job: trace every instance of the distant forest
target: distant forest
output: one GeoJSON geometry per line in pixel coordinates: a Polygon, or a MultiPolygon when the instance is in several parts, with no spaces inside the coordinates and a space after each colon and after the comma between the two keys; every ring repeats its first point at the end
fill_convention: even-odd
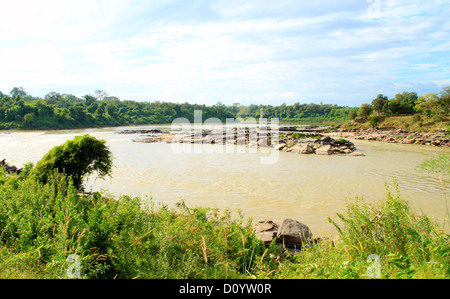
{"type": "Polygon", "coordinates": [[[219,103],[211,106],[187,103],[176,103],[155,101],[151,102],[123,100],[109,95],[104,91],[98,90],[93,94],[88,94],[80,98],[74,95],[51,92],[43,98],[32,96],[22,87],[14,87],[9,94],[0,93],[0,129],[59,129],[154,124],[168,124],[177,118],[186,118],[193,123],[195,110],[202,110],[203,121],[214,116],[225,122],[227,118],[260,118],[261,107],[264,112],[264,117],[268,119],[277,118],[282,122],[336,122],[343,123],[358,117],[368,118],[380,115],[410,115],[419,114],[429,118],[446,119],[449,114],[450,100],[450,85],[443,88],[440,94],[431,93],[424,96],[419,96],[414,92],[405,92],[396,94],[394,98],[390,99],[380,93],[370,104],[364,104],[360,107],[348,107],[329,104],[299,103],[288,105],[284,103],[279,106],[253,104],[246,106],[236,103],[229,106],[219,103]]]}
{"type": "Polygon", "coordinates": [[[31,96],[23,87],[14,87],[9,94],[0,93],[0,129],[58,129],[133,125],[156,124],[168,124],[177,118],[186,118],[193,123],[195,110],[202,110],[203,121],[214,116],[225,122],[227,118],[259,118],[262,107],[264,111],[264,117],[268,119],[277,118],[285,122],[308,121],[320,122],[324,121],[345,122],[349,120],[351,112],[356,113],[359,109],[328,104],[304,104],[296,103],[292,105],[283,104],[279,106],[265,105],[254,105],[244,106],[237,103],[230,106],[219,103],[211,106],[187,103],[176,103],[155,101],[147,102],[124,100],[109,95],[104,91],[98,90],[93,94],[89,94],[80,98],[70,94],[63,94],[52,92],[48,94],[43,98],[31,96]]]}

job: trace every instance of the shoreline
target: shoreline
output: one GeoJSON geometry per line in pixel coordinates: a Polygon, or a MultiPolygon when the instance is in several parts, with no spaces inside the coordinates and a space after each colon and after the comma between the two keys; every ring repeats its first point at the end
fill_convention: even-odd
{"type": "Polygon", "coordinates": [[[384,142],[402,144],[412,144],[439,147],[450,147],[450,134],[445,131],[440,132],[414,131],[409,131],[401,129],[391,130],[367,129],[336,129],[336,130],[328,132],[327,135],[345,138],[350,138],[358,140],[363,140],[384,142]]]}

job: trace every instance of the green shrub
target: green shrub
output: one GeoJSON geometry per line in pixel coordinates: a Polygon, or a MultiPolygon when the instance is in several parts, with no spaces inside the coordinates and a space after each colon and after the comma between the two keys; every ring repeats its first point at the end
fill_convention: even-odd
{"type": "Polygon", "coordinates": [[[112,166],[112,154],[106,146],[104,140],[99,140],[94,137],[87,135],[83,136],[77,136],[72,140],[70,140],[63,144],[55,147],[51,150],[39,161],[31,172],[37,178],[43,183],[47,182],[49,177],[55,169],[60,173],[64,173],[71,177],[75,188],[81,189],[83,177],[97,171],[100,178],[110,175],[112,166]]]}
{"type": "Polygon", "coordinates": [[[345,144],[349,141],[343,138],[340,138],[334,141],[340,144],[345,144]]]}
{"type": "Polygon", "coordinates": [[[373,128],[377,127],[380,122],[380,118],[377,116],[372,117],[369,121],[369,123],[372,127],[373,128]]]}

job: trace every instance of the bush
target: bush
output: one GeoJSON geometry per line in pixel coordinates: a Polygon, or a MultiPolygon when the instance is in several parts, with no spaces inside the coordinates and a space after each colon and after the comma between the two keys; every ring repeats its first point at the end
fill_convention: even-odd
{"type": "Polygon", "coordinates": [[[369,123],[372,127],[373,128],[377,127],[380,122],[380,120],[378,116],[376,116],[372,117],[369,121],[369,123]]]}
{"type": "Polygon", "coordinates": [[[45,155],[36,165],[31,172],[41,183],[46,183],[50,175],[56,170],[71,177],[75,188],[82,189],[82,182],[84,177],[96,171],[100,178],[110,175],[112,167],[112,154],[106,146],[104,140],[99,140],[94,137],[87,135],[83,136],[78,136],[73,139],[68,141],[62,145],[56,146],[45,155]]]}

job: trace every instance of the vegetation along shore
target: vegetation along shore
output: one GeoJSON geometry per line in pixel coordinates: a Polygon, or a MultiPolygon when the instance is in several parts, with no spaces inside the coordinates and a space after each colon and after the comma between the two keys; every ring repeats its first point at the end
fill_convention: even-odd
{"type": "MultiPolygon", "coordinates": [[[[97,192],[88,194],[83,191],[83,178],[90,173],[97,173],[101,176],[109,176],[112,165],[111,154],[103,141],[85,134],[54,148],[35,165],[28,164],[19,173],[0,167],[0,278],[71,278],[69,256],[78,256],[80,265],[77,278],[273,278],[373,278],[367,258],[376,253],[382,266],[376,278],[450,278],[450,237],[444,230],[448,225],[449,213],[443,223],[436,223],[429,217],[416,211],[402,197],[396,185],[387,187],[385,197],[377,202],[368,204],[363,198],[356,198],[348,201],[346,212],[330,215],[329,220],[337,230],[337,237],[317,236],[304,224],[295,219],[288,219],[278,224],[266,219],[254,222],[243,215],[236,219],[229,210],[222,211],[205,207],[189,207],[182,201],[173,209],[163,204],[124,195],[118,198],[97,192]]],[[[445,195],[445,178],[448,174],[448,157],[444,155],[438,159],[431,159],[421,166],[426,171],[436,171],[444,176],[442,187],[445,195]]]]}
{"type": "MultiPolygon", "coordinates": [[[[88,175],[96,174],[101,178],[110,176],[113,160],[105,141],[85,134],[52,149],[35,165],[29,163],[20,169],[3,160],[0,166],[0,278],[73,278],[73,257],[78,257],[75,278],[273,278],[374,278],[373,265],[367,259],[375,254],[380,260],[376,278],[450,278],[450,236],[447,232],[450,214],[447,208],[444,223],[437,223],[424,214],[414,210],[402,196],[396,185],[386,187],[385,197],[376,202],[368,203],[362,198],[349,199],[345,212],[329,216],[328,221],[336,227],[337,237],[316,236],[301,219],[286,219],[280,224],[267,219],[248,219],[243,215],[231,218],[231,211],[188,206],[182,201],[174,208],[155,202],[125,195],[115,198],[100,192],[85,193],[82,182],[88,175]]],[[[278,107],[234,105],[230,107],[219,104],[211,107],[179,104],[121,101],[100,91],[82,98],[52,93],[42,99],[28,95],[24,89],[14,88],[9,95],[0,94],[0,128],[5,129],[28,129],[67,128],[132,124],[170,123],[175,116],[193,120],[193,110],[198,108],[210,116],[223,120],[227,117],[258,117],[262,107],[266,117],[279,117],[286,122],[308,120],[335,121],[334,125],[306,134],[305,127],[285,126],[277,137],[277,149],[295,152],[316,153],[324,146],[328,146],[327,154],[348,154],[357,150],[346,138],[364,138],[390,142],[398,142],[447,147],[449,143],[448,105],[450,90],[447,86],[441,94],[418,96],[413,93],[401,93],[392,100],[380,95],[372,103],[355,108],[310,104],[282,105],[278,107]]],[[[448,179],[449,157],[445,153],[424,162],[419,168],[440,175],[443,196],[447,201],[445,185],[448,179]]],[[[152,135],[140,138],[147,141],[171,132],[130,132],[125,133],[152,135]]],[[[250,146],[252,141],[241,135],[245,145],[250,146]]],[[[182,135],[191,143],[193,135],[182,135]]],[[[231,142],[239,143],[237,135],[231,142]]],[[[264,145],[273,144],[266,139],[264,145]]],[[[220,140],[220,134],[213,140],[220,140]]]]}

